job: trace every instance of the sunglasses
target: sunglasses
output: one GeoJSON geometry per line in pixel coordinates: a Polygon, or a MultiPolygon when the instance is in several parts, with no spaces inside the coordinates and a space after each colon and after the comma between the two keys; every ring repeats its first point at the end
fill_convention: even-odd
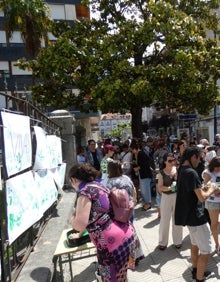
{"type": "Polygon", "coordinates": [[[177,160],[175,159],[171,159],[167,160],[169,163],[175,162],[177,160]]]}

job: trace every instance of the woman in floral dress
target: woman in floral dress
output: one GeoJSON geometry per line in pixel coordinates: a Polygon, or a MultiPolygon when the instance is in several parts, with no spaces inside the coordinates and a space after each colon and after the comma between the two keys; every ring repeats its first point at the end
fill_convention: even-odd
{"type": "Polygon", "coordinates": [[[97,172],[93,167],[88,164],[76,164],[69,170],[69,176],[72,186],[78,193],[76,209],[72,217],[71,221],[73,228],[77,230],[81,233],[86,230],[88,231],[91,239],[97,249],[98,269],[99,274],[103,282],[127,282],[127,273],[129,256],[134,243],[134,237],[135,231],[131,223],[123,223],[115,221],[110,217],[111,208],[108,196],[109,190],[96,181],[97,172]]]}

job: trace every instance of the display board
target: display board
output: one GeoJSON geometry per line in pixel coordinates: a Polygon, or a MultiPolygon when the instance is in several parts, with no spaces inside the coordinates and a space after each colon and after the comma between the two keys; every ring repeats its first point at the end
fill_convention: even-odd
{"type": "Polygon", "coordinates": [[[46,169],[34,173],[35,182],[36,190],[36,194],[38,199],[39,205],[39,209],[42,215],[57,199],[58,193],[53,176],[52,172],[50,170],[46,169]]]}
{"type": "Polygon", "coordinates": [[[48,168],[49,166],[48,154],[47,145],[47,137],[46,132],[42,128],[38,126],[33,126],[36,140],[36,147],[34,163],[33,169],[36,171],[36,170],[48,168]]]}
{"type": "Polygon", "coordinates": [[[3,166],[6,172],[6,176],[4,180],[6,197],[7,221],[8,240],[11,245],[19,236],[39,220],[40,220],[46,210],[50,208],[57,200],[58,196],[58,189],[62,189],[64,183],[66,168],[66,164],[62,162],[62,154],[61,139],[55,135],[49,135],[40,126],[33,126],[34,130],[31,134],[30,120],[29,117],[5,112],[1,112],[2,127],[3,127],[1,139],[3,151],[3,166]],[[34,163],[32,166],[32,154],[33,150],[32,146],[33,142],[32,137],[34,131],[36,149],[34,159],[34,163]]]}
{"type": "Polygon", "coordinates": [[[3,127],[3,131],[4,159],[6,166],[6,172],[8,177],[20,172],[32,166],[32,148],[30,126],[30,121],[29,117],[5,112],[1,112],[1,115],[3,127]]]}
{"type": "Polygon", "coordinates": [[[64,185],[65,180],[66,168],[66,163],[63,163],[56,168],[57,169],[52,169],[51,171],[53,175],[53,178],[57,186],[57,188],[62,189],[64,185]]]}
{"type": "Polygon", "coordinates": [[[48,153],[49,167],[47,168],[55,168],[60,164],[62,163],[62,154],[61,139],[55,135],[47,135],[47,147],[48,153]]]}
{"type": "Polygon", "coordinates": [[[33,177],[33,173],[31,171],[14,177],[6,181],[6,191],[7,211],[8,233],[9,245],[26,230],[41,218],[42,214],[40,210],[39,200],[36,192],[36,188],[35,181],[33,177]]]}

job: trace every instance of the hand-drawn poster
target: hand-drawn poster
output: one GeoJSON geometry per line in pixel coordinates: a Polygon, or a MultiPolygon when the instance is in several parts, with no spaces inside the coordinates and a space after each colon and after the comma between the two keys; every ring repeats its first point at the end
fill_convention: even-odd
{"type": "Polygon", "coordinates": [[[32,166],[32,148],[30,126],[30,121],[29,117],[10,113],[5,112],[1,112],[2,121],[3,125],[3,132],[4,154],[4,159],[8,177],[32,166]]]}
{"type": "Polygon", "coordinates": [[[56,187],[55,184],[52,173],[48,170],[47,169],[45,170],[40,170],[34,174],[36,189],[38,195],[39,201],[39,209],[42,214],[57,200],[58,192],[56,187]]]}
{"type": "Polygon", "coordinates": [[[9,242],[10,244],[17,238],[26,230],[35,223],[41,218],[42,214],[39,209],[39,205],[34,178],[33,177],[33,173],[30,171],[17,176],[16,176],[6,181],[6,192],[7,210],[8,226],[8,230],[9,242]]]}
{"type": "Polygon", "coordinates": [[[47,168],[55,168],[60,164],[62,163],[62,154],[61,139],[55,135],[47,135],[47,145],[49,157],[49,167],[47,168]]]}
{"type": "Polygon", "coordinates": [[[53,175],[54,180],[58,188],[59,189],[61,190],[63,188],[65,179],[66,169],[66,163],[63,163],[56,168],[57,169],[52,169],[51,171],[53,175]]]}
{"type": "Polygon", "coordinates": [[[49,157],[48,150],[46,145],[47,143],[47,139],[46,132],[41,127],[35,126],[34,125],[34,129],[36,138],[36,149],[35,160],[33,169],[36,170],[43,169],[47,169],[49,166],[49,157]]]}

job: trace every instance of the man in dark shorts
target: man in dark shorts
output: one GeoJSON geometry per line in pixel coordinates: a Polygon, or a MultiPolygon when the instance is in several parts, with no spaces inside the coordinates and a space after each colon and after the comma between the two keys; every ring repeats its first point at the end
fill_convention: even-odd
{"type": "Polygon", "coordinates": [[[204,211],[204,206],[203,202],[212,194],[215,192],[216,184],[212,183],[204,188],[198,174],[195,169],[199,165],[200,159],[201,149],[197,147],[189,147],[183,152],[182,163],[179,169],[177,184],[177,196],[175,210],[175,225],[188,226],[191,243],[191,257],[193,270],[192,271],[192,278],[197,282],[202,282],[212,273],[205,271],[210,254],[212,253],[211,236],[210,228],[208,223],[208,219],[204,211]]]}

